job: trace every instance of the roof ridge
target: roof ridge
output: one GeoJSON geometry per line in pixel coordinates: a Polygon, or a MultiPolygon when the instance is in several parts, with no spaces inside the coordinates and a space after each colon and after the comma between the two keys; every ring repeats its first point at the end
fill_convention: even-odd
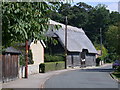
{"type": "MultiPolygon", "coordinates": [[[[75,27],[70,25],[67,25],[68,30],[79,32],[85,33],[82,28],[75,27]]],[[[53,25],[61,25],[63,30],[65,29],[65,25],[61,23],[51,20],[49,20],[49,23],[53,25]]]]}

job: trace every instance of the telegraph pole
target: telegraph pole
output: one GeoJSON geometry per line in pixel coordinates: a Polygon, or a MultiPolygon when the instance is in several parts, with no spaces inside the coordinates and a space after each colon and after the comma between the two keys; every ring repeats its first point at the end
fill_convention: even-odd
{"type": "MultiPolygon", "coordinates": [[[[100,27],[100,47],[101,51],[100,56],[102,56],[102,29],[100,27]]],[[[102,66],[102,62],[101,60],[101,64],[102,66]]]]}
{"type": "Polygon", "coordinates": [[[101,55],[102,57],[102,29],[100,27],[100,43],[101,55]]]}
{"type": "Polygon", "coordinates": [[[28,78],[28,40],[26,40],[25,45],[25,49],[26,47],[25,52],[25,78],[28,78]]]}
{"type": "Polygon", "coordinates": [[[67,17],[66,15],[65,21],[66,25],[65,23],[65,69],[67,69],[67,26],[68,22],[67,17]]]}

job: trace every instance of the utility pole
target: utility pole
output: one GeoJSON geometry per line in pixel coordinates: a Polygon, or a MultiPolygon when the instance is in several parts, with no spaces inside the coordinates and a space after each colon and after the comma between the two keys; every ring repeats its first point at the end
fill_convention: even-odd
{"type": "Polygon", "coordinates": [[[26,64],[25,69],[25,78],[28,78],[28,40],[26,40],[25,45],[25,49],[26,47],[25,52],[25,66],[26,64]]]}
{"type": "Polygon", "coordinates": [[[102,29],[100,27],[100,43],[101,55],[102,57],[102,29]]]}
{"type": "Polygon", "coordinates": [[[67,69],[67,26],[68,22],[67,17],[66,15],[65,21],[66,25],[65,23],[65,69],[67,69]]]}
{"type": "MultiPolygon", "coordinates": [[[[101,51],[100,56],[102,56],[102,29],[100,27],[100,47],[101,51]]],[[[102,62],[101,60],[101,64],[102,66],[102,62]]]]}

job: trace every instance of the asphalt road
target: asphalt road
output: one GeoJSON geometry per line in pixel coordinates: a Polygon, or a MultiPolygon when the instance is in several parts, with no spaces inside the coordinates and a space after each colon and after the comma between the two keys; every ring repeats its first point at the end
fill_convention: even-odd
{"type": "Polygon", "coordinates": [[[52,77],[45,82],[44,87],[47,88],[118,88],[118,82],[111,78],[111,75],[110,77],[109,72],[113,71],[112,70],[111,65],[108,65],[103,67],[91,69],[83,69],[83,70],[81,69],[73,71],[66,72],[52,77]]]}

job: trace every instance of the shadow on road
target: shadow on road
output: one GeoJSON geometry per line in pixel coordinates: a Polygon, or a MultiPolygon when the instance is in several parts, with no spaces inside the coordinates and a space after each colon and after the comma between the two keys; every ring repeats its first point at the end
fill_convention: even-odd
{"type": "Polygon", "coordinates": [[[112,72],[114,70],[110,68],[111,69],[82,69],[79,71],[86,72],[112,72]]]}

